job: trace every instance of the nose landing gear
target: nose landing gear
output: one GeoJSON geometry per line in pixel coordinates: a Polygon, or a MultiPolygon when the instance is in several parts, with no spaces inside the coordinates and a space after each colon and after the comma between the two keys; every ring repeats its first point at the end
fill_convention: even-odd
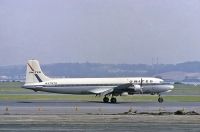
{"type": "Polygon", "coordinates": [[[159,103],[163,103],[164,99],[159,95],[158,101],[159,103]]]}

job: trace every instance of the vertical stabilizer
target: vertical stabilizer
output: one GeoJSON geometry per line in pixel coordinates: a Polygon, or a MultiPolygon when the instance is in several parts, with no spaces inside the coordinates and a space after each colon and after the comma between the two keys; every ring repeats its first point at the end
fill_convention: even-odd
{"type": "Polygon", "coordinates": [[[27,66],[26,77],[26,83],[25,81],[26,85],[28,83],[35,83],[42,82],[50,80],[47,76],[45,76],[41,69],[38,61],[36,60],[28,60],[27,66]]]}

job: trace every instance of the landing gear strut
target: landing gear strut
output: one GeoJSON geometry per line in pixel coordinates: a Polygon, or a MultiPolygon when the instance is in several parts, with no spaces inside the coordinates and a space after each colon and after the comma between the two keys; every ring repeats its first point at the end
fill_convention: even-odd
{"type": "Polygon", "coordinates": [[[159,95],[158,102],[161,103],[165,100],[159,95]]]}

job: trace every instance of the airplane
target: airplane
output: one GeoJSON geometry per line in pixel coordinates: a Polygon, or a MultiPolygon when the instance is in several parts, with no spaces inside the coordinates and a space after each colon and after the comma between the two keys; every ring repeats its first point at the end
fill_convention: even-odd
{"type": "Polygon", "coordinates": [[[171,90],[175,87],[172,85],[166,84],[165,85],[163,80],[158,78],[150,77],[134,77],[112,78],[51,78],[45,75],[42,71],[38,60],[28,60],[26,73],[26,77],[25,84],[21,87],[28,89],[36,91],[41,91],[53,93],[68,94],[93,94],[97,96],[104,96],[103,101],[104,103],[108,103],[109,101],[112,103],[116,103],[117,101],[116,97],[119,96],[125,95],[142,94],[150,94],[152,95],[157,94],[159,95],[158,100],[159,103],[161,103],[165,100],[161,97],[161,93],[173,91],[171,90]],[[109,99],[110,94],[111,95],[111,99],[109,99]]]}

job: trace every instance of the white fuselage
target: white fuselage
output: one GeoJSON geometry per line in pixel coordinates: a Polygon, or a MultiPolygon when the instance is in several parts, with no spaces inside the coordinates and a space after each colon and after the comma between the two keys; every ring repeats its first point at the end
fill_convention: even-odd
{"type": "MultiPolygon", "coordinates": [[[[26,84],[22,87],[32,89],[36,91],[42,91],[58,93],[69,94],[97,94],[110,89],[114,87],[116,87],[120,85],[132,83],[133,85],[133,87],[137,85],[143,85],[144,92],[147,91],[152,92],[152,93],[156,91],[154,90],[153,92],[152,86],[156,87],[154,89],[159,86],[158,85],[163,83],[163,81],[162,79],[147,77],[134,77],[130,78],[74,78],[52,79],[50,80],[45,82],[41,82],[35,83],[26,84]],[[142,84],[141,82],[142,79],[142,84]]],[[[166,89],[162,89],[162,91],[164,90],[166,89]]]]}

